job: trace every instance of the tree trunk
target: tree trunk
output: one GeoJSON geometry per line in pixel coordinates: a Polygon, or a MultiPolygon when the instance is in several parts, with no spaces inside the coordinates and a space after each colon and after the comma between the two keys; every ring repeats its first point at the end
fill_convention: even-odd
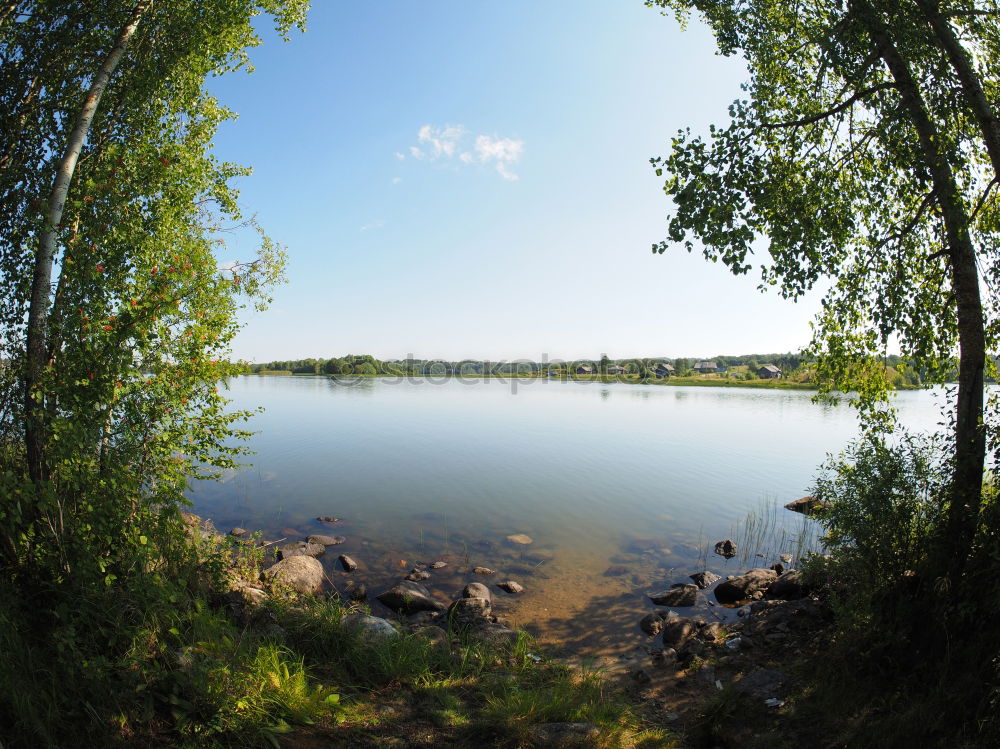
{"type": "Polygon", "coordinates": [[[917,0],[924,11],[938,41],[945,52],[960,82],[963,95],[973,113],[981,131],[996,178],[1000,180],[1000,121],[986,97],[980,80],[968,51],[964,48],[947,19],[941,15],[938,0],[917,0]]]}
{"type": "Polygon", "coordinates": [[[909,66],[897,49],[882,18],[877,14],[868,0],[852,0],[852,8],[865,27],[878,53],[886,64],[901,94],[902,102],[917,133],[920,146],[933,182],[935,194],[943,216],[955,298],[959,341],[959,381],[956,411],[954,464],[947,523],[948,532],[940,551],[948,562],[952,576],[961,575],[976,528],[981,501],[985,451],[983,420],[985,349],[984,322],[975,252],[969,231],[968,215],[949,161],[939,146],[941,141],[909,66]]]}
{"type": "Polygon", "coordinates": [[[114,45],[96,74],[68,138],[63,156],[59,163],[53,187],[48,199],[44,226],[35,258],[28,317],[26,341],[27,354],[25,376],[25,430],[26,456],[29,476],[34,482],[47,478],[45,455],[46,442],[44,408],[40,387],[47,360],[48,313],[50,300],[52,268],[66,200],[78,160],[102,96],[124,53],[145,11],[150,7],[152,0],[139,0],[119,33],[114,45]]]}

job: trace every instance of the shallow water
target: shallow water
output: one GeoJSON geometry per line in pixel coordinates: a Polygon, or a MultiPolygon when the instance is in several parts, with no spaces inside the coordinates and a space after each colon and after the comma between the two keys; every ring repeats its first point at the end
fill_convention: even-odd
{"type": "MultiPolygon", "coordinates": [[[[365,380],[355,383],[304,377],[240,377],[230,384],[234,408],[266,408],[252,423],[252,465],[217,482],[198,482],[189,493],[195,512],[212,518],[222,531],[234,525],[262,531],[265,538],[297,540],[312,532],[345,535],[347,543],[330,549],[322,559],[332,583],[341,591],[362,580],[374,594],[401,578],[415,562],[447,561],[425,584],[443,599],[455,597],[479,565],[498,572],[483,582],[517,579],[527,590],[517,597],[497,591],[498,607],[550,645],[574,654],[618,651],[646,640],[636,623],[652,607],[644,594],[682,580],[705,566],[705,545],[739,534],[736,526],[750,511],[803,496],[825,454],[840,451],[857,432],[853,410],[813,404],[809,392],[529,380],[365,380]],[[340,552],[353,556],[361,568],[351,575],[340,570],[335,559],[340,552]],[[529,535],[530,546],[508,542],[508,534],[529,535]],[[334,525],[315,520],[323,514],[342,518],[334,525]]],[[[930,430],[938,420],[937,392],[902,392],[895,401],[904,425],[930,430]]],[[[772,514],[777,540],[764,550],[768,556],[794,551],[792,539],[803,528],[802,516],[782,510],[772,514]]],[[[728,561],[708,552],[707,567],[723,575],[778,560],[748,557],[728,561]]],[[[704,604],[697,609],[705,616],[726,618],[727,611],[704,604]]]]}

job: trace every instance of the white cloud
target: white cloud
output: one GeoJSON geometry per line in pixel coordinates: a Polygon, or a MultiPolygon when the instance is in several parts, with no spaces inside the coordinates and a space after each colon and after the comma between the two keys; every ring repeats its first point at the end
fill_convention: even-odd
{"type": "Polygon", "coordinates": [[[358,231],[364,232],[375,229],[382,228],[385,224],[385,220],[380,219],[367,224],[360,227],[358,231]]]}
{"type": "MultiPolygon", "coordinates": [[[[456,125],[435,126],[430,124],[425,124],[418,130],[417,137],[420,146],[410,146],[409,150],[413,158],[420,160],[452,160],[456,158],[463,164],[470,165],[475,164],[492,165],[503,178],[512,181],[520,178],[512,170],[512,166],[519,161],[524,151],[524,142],[518,139],[482,134],[477,135],[468,143],[469,132],[464,126],[456,125]],[[464,142],[467,147],[460,147],[464,142]]],[[[396,152],[397,158],[406,158],[401,153],[396,152]]]]}
{"type": "Polygon", "coordinates": [[[406,156],[402,153],[397,151],[396,153],[395,151],[395,157],[399,160],[405,160],[406,156]]]}
{"type": "Polygon", "coordinates": [[[397,176],[397,177],[392,178],[391,183],[394,184],[399,184],[402,180],[402,178],[397,176]]]}

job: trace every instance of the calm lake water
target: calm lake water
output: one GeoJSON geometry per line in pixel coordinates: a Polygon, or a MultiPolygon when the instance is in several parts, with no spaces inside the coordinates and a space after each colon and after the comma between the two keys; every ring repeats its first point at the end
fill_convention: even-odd
{"type": "MultiPolygon", "coordinates": [[[[402,577],[414,562],[448,561],[426,584],[443,599],[456,596],[478,565],[493,568],[498,574],[480,581],[519,580],[527,590],[519,597],[498,593],[498,607],[550,645],[571,653],[613,651],[646,641],[636,622],[653,607],[644,596],[706,567],[705,546],[737,534],[743,517],[805,495],[824,456],[842,449],[857,432],[852,409],[813,404],[810,392],[550,381],[444,380],[411,382],[381,379],[345,382],[316,377],[240,377],[229,385],[234,408],[265,408],[252,422],[252,464],[218,482],[200,482],[189,492],[197,513],[210,517],[223,532],[235,525],[262,531],[265,538],[297,540],[315,532],[348,536],[345,545],[330,548],[322,559],[332,583],[342,591],[361,581],[375,594],[402,577]],[[339,552],[354,556],[361,568],[350,576],[335,565],[339,552]],[[533,543],[519,546],[506,540],[510,534],[527,534],[533,543]],[[335,526],[315,521],[321,514],[342,518],[335,526]]],[[[931,429],[938,420],[939,392],[902,392],[895,400],[903,423],[914,429],[931,429]]],[[[809,522],[793,512],[767,510],[775,531],[766,556],[795,551],[792,540],[809,522]]],[[[769,566],[776,558],[724,559],[708,552],[707,569],[732,575],[750,566],[769,566]]],[[[722,619],[730,613],[706,602],[698,612],[722,619]]]]}

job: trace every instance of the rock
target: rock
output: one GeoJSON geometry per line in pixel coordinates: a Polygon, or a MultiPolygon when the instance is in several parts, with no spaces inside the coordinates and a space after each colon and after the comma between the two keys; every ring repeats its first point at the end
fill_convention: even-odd
{"type": "Polygon", "coordinates": [[[317,521],[322,522],[334,523],[339,522],[339,518],[334,517],[330,516],[320,516],[316,518],[317,521]]]}
{"type": "Polygon", "coordinates": [[[524,592],[524,587],[512,579],[498,583],[498,586],[507,592],[513,594],[519,594],[524,592]]]}
{"type": "Polygon", "coordinates": [[[648,595],[654,604],[663,606],[682,607],[692,606],[696,604],[697,600],[698,588],[695,584],[677,583],[667,590],[662,592],[648,595]]]}
{"type": "Polygon", "coordinates": [[[466,628],[472,626],[478,626],[486,623],[487,618],[491,612],[491,605],[489,600],[475,597],[457,599],[448,610],[448,617],[450,624],[458,628],[466,628]]]}
{"type": "Polygon", "coordinates": [[[687,642],[697,634],[698,630],[696,623],[687,618],[679,617],[675,617],[665,621],[662,630],[662,638],[664,646],[673,648],[679,651],[687,642]]]}
{"type": "Polygon", "coordinates": [[[768,598],[787,600],[793,600],[801,598],[806,595],[807,591],[802,581],[802,573],[795,570],[790,570],[782,574],[769,585],[766,591],[768,598]]]}
{"type": "Polygon", "coordinates": [[[661,668],[674,667],[677,660],[677,651],[673,648],[665,648],[664,650],[652,653],[652,664],[661,668]]]}
{"type": "Polygon", "coordinates": [[[561,722],[541,724],[531,727],[529,734],[533,745],[556,748],[567,747],[593,747],[600,734],[600,728],[594,724],[575,722],[561,722]]]}
{"type": "Polygon", "coordinates": [[[406,618],[411,629],[415,629],[426,626],[433,625],[437,625],[442,614],[438,611],[422,611],[409,615],[406,618]]]}
{"type": "Polygon", "coordinates": [[[264,578],[273,584],[285,585],[303,594],[309,594],[318,591],[322,586],[324,576],[322,564],[312,556],[297,555],[283,559],[263,572],[264,578]]]}
{"type": "Polygon", "coordinates": [[[650,613],[643,617],[639,623],[640,628],[649,636],[652,637],[660,633],[664,627],[664,617],[657,613],[650,613]]]}
{"type": "Polygon", "coordinates": [[[762,699],[784,695],[790,681],[787,675],[779,670],[763,668],[750,672],[734,683],[734,689],[738,692],[762,699]]]}
{"type": "Polygon", "coordinates": [[[779,557],[780,561],[785,564],[791,564],[793,560],[793,556],[790,554],[780,554],[779,557]]]}
{"type": "Polygon", "coordinates": [[[731,540],[726,540],[715,543],[714,549],[715,553],[728,559],[736,556],[737,550],[736,544],[731,540]]]}
{"type": "Polygon", "coordinates": [[[432,576],[429,573],[422,570],[415,569],[405,576],[405,579],[411,581],[416,582],[420,582],[424,580],[428,579],[432,576]]]}
{"type": "Polygon", "coordinates": [[[346,537],[342,536],[332,536],[320,534],[314,534],[307,537],[307,542],[313,544],[318,544],[326,547],[343,544],[346,540],[346,537]]]}
{"type": "Polygon", "coordinates": [[[425,587],[417,583],[403,580],[377,596],[378,600],[392,610],[408,614],[415,613],[419,611],[438,611],[443,610],[445,606],[433,598],[425,587]]]}
{"type": "Polygon", "coordinates": [[[711,622],[702,627],[698,634],[699,638],[710,642],[714,641],[723,634],[723,627],[721,623],[717,622],[711,622]]]}
{"type": "Polygon", "coordinates": [[[201,518],[195,514],[186,512],[181,512],[180,517],[183,523],[188,526],[197,526],[201,524],[201,518]]]}
{"type": "Polygon", "coordinates": [[[284,559],[301,555],[313,557],[317,557],[322,556],[325,552],[326,547],[320,544],[304,542],[299,541],[283,545],[278,548],[276,553],[279,559],[284,559]]]}
{"type": "Polygon", "coordinates": [[[355,571],[358,567],[358,563],[349,556],[343,554],[338,556],[338,560],[345,570],[349,572],[355,571]]]}
{"type": "Polygon", "coordinates": [[[363,583],[358,583],[350,592],[350,598],[355,601],[360,602],[367,600],[367,596],[368,594],[366,585],[363,583]]]}
{"type": "Polygon", "coordinates": [[[822,500],[814,496],[806,496],[790,502],[784,506],[787,509],[804,514],[810,515],[820,511],[828,509],[830,505],[829,501],[822,500]]]}
{"type": "Polygon", "coordinates": [[[476,567],[472,570],[474,574],[483,575],[490,575],[495,574],[495,571],[489,568],[483,567],[476,567]]]}
{"type": "Polygon", "coordinates": [[[235,527],[230,530],[229,535],[235,537],[241,537],[248,534],[248,530],[241,527],[235,527]]]}
{"type": "Polygon", "coordinates": [[[435,561],[429,565],[431,569],[437,570],[446,567],[447,563],[443,561],[435,561]]]}
{"type": "Polygon", "coordinates": [[[491,603],[492,603],[492,594],[486,585],[477,582],[473,582],[466,585],[462,593],[462,598],[481,598],[491,603]]]}
{"type": "Polygon", "coordinates": [[[677,652],[678,661],[684,664],[688,664],[696,657],[703,655],[706,650],[706,646],[704,642],[698,639],[689,639],[677,652]]]}
{"type": "Polygon", "coordinates": [[[508,541],[515,544],[524,545],[529,545],[533,542],[531,538],[524,534],[513,534],[506,537],[508,541]]]}
{"type": "MultiPolygon", "coordinates": [[[[517,631],[502,624],[485,622],[482,625],[471,627],[468,634],[471,639],[484,643],[500,646],[510,645],[517,642],[519,635],[517,631]]],[[[460,599],[463,600],[477,600],[475,599],[460,599]]]]}
{"type": "Polygon", "coordinates": [[[704,589],[722,578],[718,575],[709,571],[704,571],[691,575],[690,577],[695,583],[699,589],[704,589]]]}
{"type": "Polygon", "coordinates": [[[752,598],[755,593],[764,591],[777,577],[777,573],[772,570],[760,568],[753,568],[743,575],[726,580],[718,584],[714,591],[716,597],[719,602],[725,604],[731,604],[752,598]]]}
{"type": "Polygon", "coordinates": [[[770,569],[776,572],[779,576],[783,574],[785,570],[783,564],[779,562],[771,565],[770,569]]]}
{"type": "Polygon", "coordinates": [[[435,626],[423,626],[414,630],[413,634],[421,637],[429,641],[432,646],[439,647],[445,647],[449,645],[449,638],[446,632],[439,627],[435,626]]]}
{"type": "Polygon", "coordinates": [[[603,573],[605,576],[614,577],[619,577],[624,575],[629,572],[629,568],[624,565],[612,565],[603,573]]]}
{"type": "Polygon", "coordinates": [[[358,634],[362,638],[369,641],[380,641],[396,637],[400,634],[389,621],[378,617],[357,613],[352,613],[343,617],[342,621],[345,631],[358,634]]]}

